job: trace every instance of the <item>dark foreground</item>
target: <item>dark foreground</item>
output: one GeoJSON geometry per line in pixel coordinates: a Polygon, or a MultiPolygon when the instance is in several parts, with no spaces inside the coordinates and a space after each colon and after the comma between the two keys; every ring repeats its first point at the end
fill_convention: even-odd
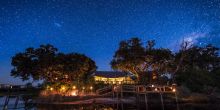
{"type": "MultiPolygon", "coordinates": [[[[220,104],[217,102],[213,102],[211,103],[207,102],[191,103],[193,102],[187,103],[179,103],[178,108],[177,105],[175,102],[169,103],[164,103],[164,109],[159,101],[157,102],[148,102],[147,107],[145,103],[146,102],[141,102],[135,103],[137,102],[128,103],[124,104],[120,103],[101,103],[97,101],[95,102],[85,104],[61,104],[53,103],[49,104],[49,103],[34,104],[32,103],[26,104],[25,105],[23,101],[20,101],[16,110],[146,110],[146,107],[148,108],[147,110],[220,110],[220,104]]],[[[9,103],[8,107],[6,107],[10,110],[12,110],[14,106],[13,102],[14,104],[15,99],[12,99],[9,103]]],[[[3,108],[4,101],[4,97],[0,97],[0,110],[4,109],[3,108]]]]}

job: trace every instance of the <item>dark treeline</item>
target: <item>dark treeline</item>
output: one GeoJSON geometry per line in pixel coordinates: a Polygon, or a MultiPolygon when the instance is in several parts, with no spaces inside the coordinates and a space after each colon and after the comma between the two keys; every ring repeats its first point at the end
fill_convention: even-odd
{"type": "MultiPolygon", "coordinates": [[[[219,48],[215,47],[210,44],[203,47],[201,47],[194,45],[190,45],[191,43],[187,42],[183,42],[179,51],[175,53],[166,48],[155,48],[156,42],[153,40],[148,41],[144,45],[141,40],[137,38],[131,38],[131,39],[120,42],[119,47],[116,51],[111,62],[111,65],[114,70],[128,72],[134,74],[136,77],[136,82],[140,84],[169,84],[176,83],[181,86],[184,86],[188,88],[192,91],[199,92],[208,92],[220,87],[220,65],[219,48]]],[[[54,82],[70,83],[75,82],[87,84],[94,80],[89,76],[97,69],[96,65],[94,61],[88,57],[82,54],[74,53],[70,53],[66,54],[57,51],[59,50],[51,45],[42,45],[38,48],[27,48],[24,52],[18,53],[12,57],[12,63],[13,68],[11,72],[11,76],[19,77],[23,80],[27,80],[31,78],[35,81],[38,80],[44,80],[45,82],[49,82],[56,83],[54,82]]]]}
{"type": "Polygon", "coordinates": [[[160,84],[167,84],[167,82],[173,83],[177,83],[179,85],[186,86],[191,90],[197,92],[204,92],[215,89],[216,87],[220,87],[219,81],[220,79],[220,58],[218,52],[219,48],[215,47],[210,44],[203,47],[198,47],[200,46],[193,45],[189,42],[183,42],[179,51],[175,53],[171,52],[168,48],[155,48],[155,44],[156,44],[154,40],[148,41],[147,44],[142,44],[141,40],[137,38],[132,38],[129,40],[121,41],[118,50],[116,51],[112,61],[111,60],[111,65],[113,69],[132,73],[136,75],[138,83],[145,84],[153,83],[160,84]]]}
{"type": "Polygon", "coordinates": [[[96,66],[94,61],[88,57],[82,54],[76,53],[71,53],[65,54],[61,52],[58,52],[58,49],[53,46],[48,44],[49,45],[42,45],[38,48],[28,48],[23,52],[19,53],[12,57],[12,66],[14,67],[11,72],[11,76],[18,77],[19,77],[23,80],[28,80],[32,77],[33,81],[42,80],[46,82],[53,83],[59,82],[62,83],[71,83],[74,81],[76,82],[89,83],[90,80],[89,75],[95,71],[97,67],[96,66]]]}

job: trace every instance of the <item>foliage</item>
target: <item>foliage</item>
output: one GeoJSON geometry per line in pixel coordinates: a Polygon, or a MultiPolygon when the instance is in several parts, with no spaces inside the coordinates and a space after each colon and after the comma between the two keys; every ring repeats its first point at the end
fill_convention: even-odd
{"type": "Polygon", "coordinates": [[[208,71],[210,72],[215,70],[219,68],[220,68],[220,62],[218,54],[218,48],[211,45],[208,45],[204,47],[193,46],[184,51],[180,50],[177,54],[176,52],[176,58],[175,58],[178,63],[180,59],[180,58],[183,53],[187,54],[186,55],[183,60],[180,71],[185,71],[191,68],[191,67],[196,68],[197,68],[208,71]]]}
{"type": "Polygon", "coordinates": [[[11,76],[18,77],[19,77],[23,80],[27,80],[31,78],[35,81],[38,80],[43,80],[47,82],[57,82],[70,83],[74,81],[76,82],[80,82],[87,83],[90,81],[92,81],[89,76],[91,73],[95,71],[97,67],[96,68],[95,62],[86,56],[82,54],[74,53],[65,54],[63,53],[58,53],[58,52],[57,48],[56,48],[51,45],[41,45],[40,47],[35,49],[33,48],[28,48],[24,51],[26,52],[19,53],[12,57],[12,63],[13,68],[11,72],[11,76]]]}
{"type": "Polygon", "coordinates": [[[181,60],[181,56],[186,55],[182,58],[182,62],[180,67],[176,74],[177,80],[176,82],[182,85],[185,85],[190,88],[190,90],[197,92],[203,92],[207,91],[204,89],[210,86],[215,87],[220,87],[218,84],[220,82],[218,82],[220,78],[217,74],[218,74],[220,67],[220,62],[218,54],[218,48],[211,45],[208,45],[204,47],[192,46],[189,48],[185,50],[180,50],[175,56],[175,61],[176,63],[180,61],[181,60]]]}
{"type": "Polygon", "coordinates": [[[186,71],[182,73],[178,73],[176,79],[178,84],[180,85],[184,85],[188,87],[192,92],[205,92],[205,87],[210,86],[211,86],[215,83],[214,82],[209,72],[207,71],[202,70],[194,68],[191,69],[186,71]]]}
{"type": "Polygon", "coordinates": [[[116,51],[112,61],[111,60],[111,65],[113,69],[127,72],[132,73],[138,77],[139,84],[140,83],[146,83],[151,81],[152,79],[149,75],[149,71],[152,71],[152,73],[156,73],[157,77],[159,77],[159,75],[164,73],[168,71],[169,60],[171,60],[172,56],[173,56],[170,50],[162,48],[154,48],[155,42],[156,41],[148,41],[147,45],[145,48],[142,44],[139,38],[133,38],[132,39],[125,41],[121,41],[119,47],[120,48],[116,51]],[[166,68],[165,66],[166,64],[166,68]]]}
{"type": "Polygon", "coordinates": [[[220,68],[218,69],[217,69],[211,73],[211,77],[212,77],[214,81],[214,85],[212,86],[220,88],[220,82],[219,84],[220,78],[220,68]]]}
{"type": "Polygon", "coordinates": [[[121,41],[119,47],[114,56],[111,62],[111,65],[114,70],[123,71],[135,74],[138,78],[139,83],[145,84],[149,83],[153,83],[156,78],[156,83],[164,83],[170,80],[163,76],[170,73],[172,80],[180,85],[184,85],[188,87],[193,91],[201,92],[208,86],[220,87],[218,83],[220,79],[219,75],[220,65],[219,48],[213,46],[209,44],[203,47],[196,46],[189,42],[183,42],[179,51],[173,54],[169,49],[161,48],[154,48],[155,42],[154,40],[147,41],[146,47],[142,44],[140,39],[136,38],[133,38],[129,40],[121,41]]]}

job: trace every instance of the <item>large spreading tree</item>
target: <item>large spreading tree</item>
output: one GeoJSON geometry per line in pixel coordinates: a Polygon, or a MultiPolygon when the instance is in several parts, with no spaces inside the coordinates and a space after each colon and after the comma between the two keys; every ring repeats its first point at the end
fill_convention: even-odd
{"type": "Polygon", "coordinates": [[[179,64],[178,72],[177,70],[176,72],[176,79],[178,84],[187,86],[188,87],[193,91],[200,92],[207,91],[207,88],[214,87],[220,87],[218,84],[220,79],[219,76],[220,65],[219,48],[215,47],[214,46],[209,44],[210,45],[207,45],[202,47],[194,46],[196,45],[190,47],[186,49],[182,49],[178,52],[176,53],[175,58],[175,62],[182,62],[177,64],[179,64]]]}
{"type": "Polygon", "coordinates": [[[86,82],[88,79],[90,74],[94,72],[97,68],[94,61],[88,57],[82,54],[74,53],[65,54],[63,53],[58,52],[58,49],[53,46],[48,44],[49,45],[42,45],[38,48],[27,48],[24,52],[18,53],[14,56],[12,58],[12,63],[13,68],[11,72],[11,76],[18,77],[19,77],[23,80],[27,80],[31,78],[33,79],[33,81],[39,80],[43,80],[47,82],[62,82],[67,83],[75,81],[81,81],[86,82]]]}
{"type": "Polygon", "coordinates": [[[153,81],[151,80],[159,79],[159,75],[160,76],[170,70],[168,69],[170,60],[172,60],[173,56],[172,52],[168,49],[162,48],[154,48],[155,42],[156,41],[148,41],[146,46],[144,48],[144,45],[142,44],[140,39],[136,38],[132,38],[132,39],[120,42],[119,49],[116,51],[112,61],[111,60],[111,64],[112,68],[116,70],[128,72],[133,74],[137,76],[139,84],[140,83],[148,83],[153,81]],[[148,74],[150,70],[152,74],[148,74]]]}
{"type": "Polygon", "coordinates": [[[114,70],[122,71],[131,73],[137,76],[137,81],[142,84],[147,84],[157,82],[155,83],[160,83],[160,79],[161,79],[168,74],[171,75],[171,81],[180,85],[186,86],[192,90],[197,92],[206,91],[206,88],[213,87],[220,87],[217,80],[220,80],[219,73],[220,69],[220,65],[219,48],[212,45],[200,46],[196,46],[189,42],[183,42],[180,46],[180,50],[175,53],[170,51],[169,49],[161,48],[155,48],[155,41],[151,40],[146,42],[148,44],[142,44],[141,40],[137,38],[132,38],[128,40],[121,41],[119,47],[116,52],[111,62],[111,65],[114,70]]]}

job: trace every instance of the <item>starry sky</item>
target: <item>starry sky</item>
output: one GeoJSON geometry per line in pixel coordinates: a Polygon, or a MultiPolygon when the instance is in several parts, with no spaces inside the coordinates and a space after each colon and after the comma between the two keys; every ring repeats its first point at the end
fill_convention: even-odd
{"type": "Polygon", "coordinates": [[[92,58],[96,63],[98,67],[98,70],[111,70],[109,63],[118,47],[119,42],[133,37],[139,37],[145,44],[147,40],[156,40],[156,47],[161,47],[168,48],[175,52],[178,50],[180,43],[184,40],[190,41],[194,44],[202,46],[211,43],[216,46],[220,47],[220,0],[0,0],[0,83],[12,83],[20,84],[24,83],[20,79],[10,77],[11,63],[11,57],[18,52],[22,52],[26,47],[37,47],[41,44],[51,44],[58,48],[59,51],[67,53],[72,52],[82,53],[92,58]]]}

